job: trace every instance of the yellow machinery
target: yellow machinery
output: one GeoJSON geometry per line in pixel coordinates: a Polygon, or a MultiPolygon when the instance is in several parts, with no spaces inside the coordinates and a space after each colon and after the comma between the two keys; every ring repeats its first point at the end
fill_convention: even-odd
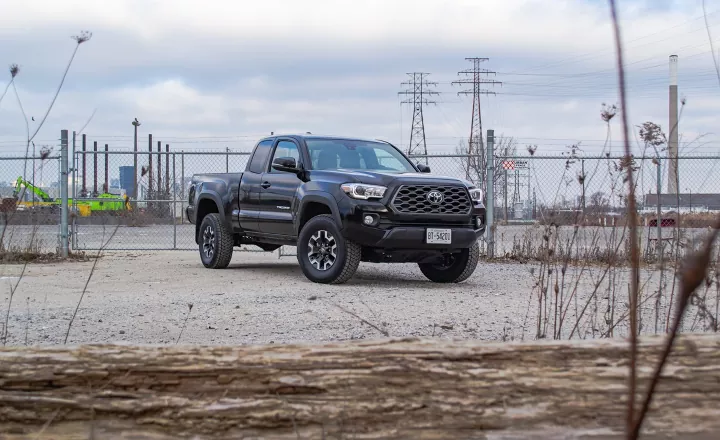
{"type": "MultiPolygon", "coordinates": [[[[96,200],[77,200],[78,214],[83,217],[90,216],[93,211],[131,211],[131,205],[127,195],[120,197],[109,193],[99,194],[96,200]]],[[[26,209],[50,207],[51,208],[60,206],[61,201],[51,197],[44,191],[21,177],[18,177],[13,195],[16,201],[22,185],[36,195],[41,200],[25,201],[17,201],[17,205],[19,209],[26,209]]],[[[73,199],[68,199],[68,204],[72,207],[73,199]]]]}

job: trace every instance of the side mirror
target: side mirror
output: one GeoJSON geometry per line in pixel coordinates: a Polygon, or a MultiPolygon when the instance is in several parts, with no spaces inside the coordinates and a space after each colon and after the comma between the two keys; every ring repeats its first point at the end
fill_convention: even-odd
{"type": "Polygon", "coordinates": [[[422,173],[430,173],[431,170],[430,167],[424,164],[418,163],[417,166],[418,170],[422,173]]]}
{"type": "Polygon", "coordinates": [[[289,172],[297,173],[299,170],[297,166],[297,163],[295,159],[290,157],[278,157],[273,160],[272,164],[272,168],[278,171],[289,172]]]}

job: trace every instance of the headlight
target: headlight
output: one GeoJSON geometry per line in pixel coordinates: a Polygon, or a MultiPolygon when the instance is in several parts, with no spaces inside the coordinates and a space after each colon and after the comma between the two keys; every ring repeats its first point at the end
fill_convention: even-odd
{"type": "Polygon", "coordinates": [[[473,189],[468,189],[471,199],[476,202],[482,202],[483,200],[483,191],[477,188],[473,189]]]}
{"type": "Polygon", "coordinates": [[[347,183],[340,186],[347,195],[353,198],[366,200],[372,198],[382,198],[387,188],[383,186],[371,185],[356,183],[347,183]]]}

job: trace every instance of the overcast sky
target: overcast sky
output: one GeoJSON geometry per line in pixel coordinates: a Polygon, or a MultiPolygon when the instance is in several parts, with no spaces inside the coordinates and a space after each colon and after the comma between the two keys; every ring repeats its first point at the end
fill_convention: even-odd
{"type": "MultiPolygon", "coordinates": [[[[581,142],[589,153],[598,152],[607,132],[599,116],[602,103],[617,104],[616,74],[608,5],[605,0],[421,0],[306,1],[64,0],[3,1],[0,17],[0,61],[3,66],[18,62],[17,88],[28,115],[39,120],[47,107],[75,44],[70,36],[89,29],[94,37],[81,47],[49,119],[36,138],[36,145],[55,143],[61,129],[79,130],[95,110],[95,114],[85,131],[91,140],[110,143],[111,148],[131,148],[133,117],[141,120],[140,135],[145,143],[148,132],[176,148],[249,149],[256,138],[274,132],[303,131],[385,138],[407,148],[412,110],[397,96],[410,71],[430,72],[429,80],[438,82],[436,104],[424,110],[425,128],[430,152],[450,152],[470,132],[471,97],[458,96],[457,72],[471,67],[464,57],[489,57],[484,67],[498,73],[491,78],[504,83],[491,88],[498,95],[482,97],[483,128],[517,138],[520,144],[538,144],[538,154],[560,153],[570,143],[581,142]]],[[[719,153],[720,139],[715,133],[720,107],[720,86],[715,72],[700,0],[618,0],[626,50],[630,97],[628,113],[634,125],[650,119],[668,127],[668,56],[679,55],[679,93],[688,100],[681,119],[682,152],[719,153]],[[689,143],[700,134],[707,134],[701,142],[689,143]]],[[[0,154],[19,153],[24,149],[25,126],[12,89],[0,104],[0,154]]],[[[710,31],[720,44],[720,1],[708,0],[710,31]]],[[[6,86],[10,74],[0,75],[0,93],[6,86]]],[[[613,139],[619,140],[619,126],[613,123],[613,139]]]]}

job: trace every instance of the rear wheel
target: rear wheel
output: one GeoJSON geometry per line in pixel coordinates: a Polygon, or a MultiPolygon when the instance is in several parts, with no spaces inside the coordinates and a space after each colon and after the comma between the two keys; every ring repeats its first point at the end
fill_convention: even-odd
{"type": "Polygon", "coordinates": [[[354,275],[359,265],[361,254],[361,246],[343,238],[337,225],[331,215],[323,214],[312,218],[304,225],[298,237],[297,246],[297,256],[301,269],[306,277],[315,283],[337,284],[344,283],[354,275]]]}
{"type": "Polygon", "coordinates": [[[419,267],[422,273],[431,281],[441,283],[458,283],[466,280],[472,275],[476,268],[479,260],[480,252],[479,245],[476,241],[469,249],[463,249],[458,253],[448,255],[444,264],[419,263],[419,267]]]}
{"type": "Polygon", "coordinates": [[[226,268],[230,263],[232,256],[234,241],[232,232],[228,228],[217,213],[211,213],[204,217],[200,227],[199,248],[202,263],[206,268],[219,269],[226,268]]]}

